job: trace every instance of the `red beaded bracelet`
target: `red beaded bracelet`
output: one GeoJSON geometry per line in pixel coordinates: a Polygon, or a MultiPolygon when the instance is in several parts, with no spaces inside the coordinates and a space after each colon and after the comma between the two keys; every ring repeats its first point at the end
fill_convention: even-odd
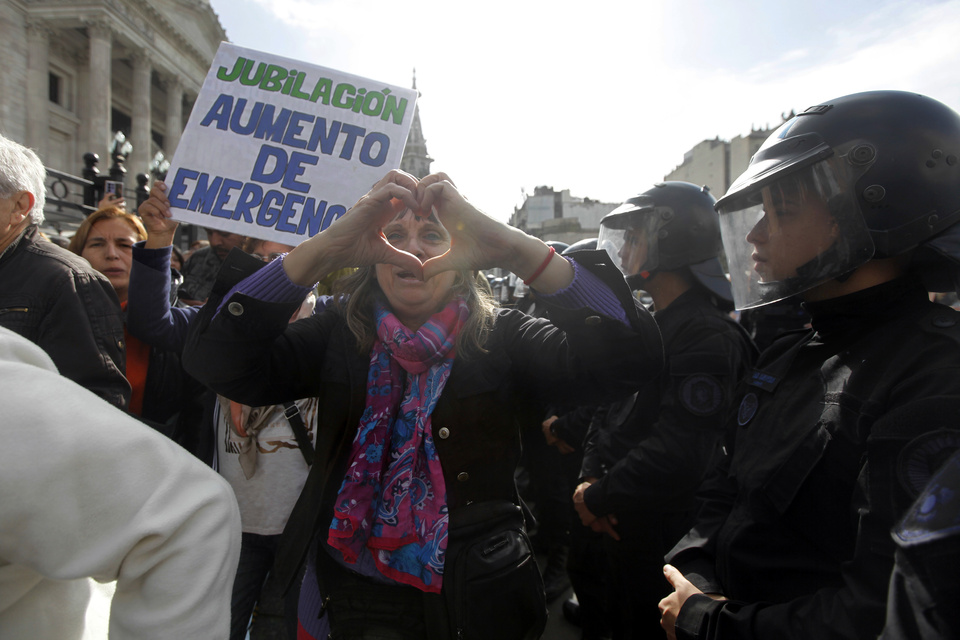
{"type": "Polygon", "coordinates": [[[523,280],[524,283],[529,286],[541,275],[548,265],[555,253],[555,249],[551,246],[549,249],[548,254],[544,260],[531,277],[523,280]]]}

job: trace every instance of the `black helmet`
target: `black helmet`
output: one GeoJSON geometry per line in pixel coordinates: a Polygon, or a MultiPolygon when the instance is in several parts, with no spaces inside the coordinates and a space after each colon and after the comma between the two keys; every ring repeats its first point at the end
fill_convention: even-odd
{"type": "MultiPolygon", "coordinates": [[[[929,268],[940,257],[959,257],[953,229],[931,242],[960,219],[960,116],[940,102],[918,94],[894,91],[875,91],[845,96],[810,108],[783,124],[764,142],[744,172],[717,203],[737,306],[742,309],[769,303],[803,291],[832,278],[842,277],[872,258],[892,257],[924,244],[921,276],[951,275],[954,269],[929,268]],[[797,246],[778,225],[801,206],[805,216],[813,208],[822,212],[819,222],[804,222],[806,228],[820,224],[820,240],[806,248],[808,256],[797,253],[795,264],[773,264],[780,250],[765,254],[762,245],[768,231],[797,246]]],[[[929,289],[953,288],[943,277],[929,279],[929,289]]]]}
{"type": "Polygon", "coordinates": [[[708,188],[685,182],[671,181],[656,184],[646,191],[630,199],[600,220],[599,246],[608,252],[635,287],[642,288],[641,281],[660,271],[689,270],[698,282],[727,302],[733,300],[730,287],[717,256],[721,249],[720,226],[714,207],[716,203],[708,188]],[[631,244],[637,249],[632,251],[631,244]]]}
{"type": "Polygon", "coordinates": [[[546,245],[553,248],[557,254],[561,254],[570,246],[562,241],[550,240],[545,242],[546,245]]]}
{"type": "Polygon", "coordinates": [[[572,244],[560,253],[563,255],[568,255],[580,251],[593,250],[597,250],[597,238],[587,238],[578,241],[572,244]]]}

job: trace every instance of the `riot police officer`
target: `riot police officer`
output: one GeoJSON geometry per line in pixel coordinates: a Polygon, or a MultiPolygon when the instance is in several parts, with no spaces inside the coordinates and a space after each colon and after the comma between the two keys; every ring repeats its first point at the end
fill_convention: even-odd
{"type": "Polygon", "coordinates": [[[705,501],[694,526],[668,556],[665,574],[676,590],[659,604],[669,638],[876,638],[883,626],[887,586],[895,555],[890,530],[920,492],[955,435],[960,413],[960,315],[929,300],[927,292],[954,289],[960,274],[960,115],[934,99],[907,92],[879,91],[845,96],[810,108],[783,124],[760,148],[745,171],[717,204],[737,308],[752,308],[800,293],[813,329],[780,337],[762,354],[739,390],[739,406],[729,422],[735,433],[732,450],[704,486],[705,501]]]}
{"type": "Polygon", "coordinates": [[[722,448],[724,417],[731,405],[736,384],[757,355],[748,334],[727,315],[732,308],[731,290],[718,257],[721,245],[715,200],[706,188],[683,182],[664,182],[628,200],[601,220],[598,247],[608,251],[634,289],[644,291],[653,301],[654,316],[662,336],[667,364],[658,379],[644,386],[633,398],[602,409],[594,418],[586,441],[581,476],[585,479],[574,495],[574,504],[584,524],[610,535],[605,537],[607,605],[614,639],[658,637],[661,633],[656,602],[670,591],[661,571],[663,556],[690,526],[696,489],[722,448]]]}

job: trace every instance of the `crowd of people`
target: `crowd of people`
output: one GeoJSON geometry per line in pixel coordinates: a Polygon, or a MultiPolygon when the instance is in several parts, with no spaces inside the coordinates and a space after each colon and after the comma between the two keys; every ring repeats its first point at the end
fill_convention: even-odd
{"type": "Polygon", "coordinates": [[[571,246],[534,237],[476,210],[443,172],[419,179],[391,170],[336,223],[295,247],[210,229],[206,245],[181,255],[165,183],[157,181],[136,213],[111,197],[83,221],[65,250],[43,238],[44,167],[35,153],[0,135],[0,374],[9,392],[0,460],[0,638],[82,638],[100,583],[110,584],[109,634],[113,638],[245,638],[268,576],[281,592],[285,638],[534,639],[544,634],[548,603],[573,592],[562,608],[585,639],[960,638],[960,315],[934,293],[960,290],[960,115],[932,98],[882,90],[846,96],[809,108],[776,129],[719,201],[704,187],[678,181],[647,185],[602,219],[597,237],[571,246]],[[492,281],[483,273],[496,267],[512,275],[492,281]]]}

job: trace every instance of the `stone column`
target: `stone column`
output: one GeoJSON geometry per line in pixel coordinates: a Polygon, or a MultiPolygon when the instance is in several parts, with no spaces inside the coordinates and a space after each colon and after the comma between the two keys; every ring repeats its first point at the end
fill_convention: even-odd
{"type": "Polygon", "coordinates": [[[90,148],[86,150],[99,154],[101,165],[107,168],[110,164],[109,153],[109,145],[112,139],[111,120],[112,97],[111,93],[112,71],[112,30],[106,22],[97,21],[86,24],[89,40],[89,80],[87,88],[88,100],[88,109],[85,126],[88,130],[90,148]]]}
{"type": "Polygon", "coordinates": [[[167,96],[166,107],[166,131],[164,139],[164,153],[167,160],[171,162],[177,147],[182,131],[182,123],[183,85],[181,80],[175,76],[168,77],[165,84],[167,96]]]}
{"type": "Polygon", "coordinates": [[[27,104],[26,145],[36,150],[42,161],[48,163],[49,123],[49,47],[51,30],[43,21],[31,20],[27,26],[27,104]]]}
{"type": "Polygon", "coordinates": [[[132,56],[133,66],[132,105],[132,122],[130,140],[133,147],[127,166],[129,174],[147,173],[152,156],[151,91],[151,80],[152,66],[146,50],[136,50],[132,56]]]}

